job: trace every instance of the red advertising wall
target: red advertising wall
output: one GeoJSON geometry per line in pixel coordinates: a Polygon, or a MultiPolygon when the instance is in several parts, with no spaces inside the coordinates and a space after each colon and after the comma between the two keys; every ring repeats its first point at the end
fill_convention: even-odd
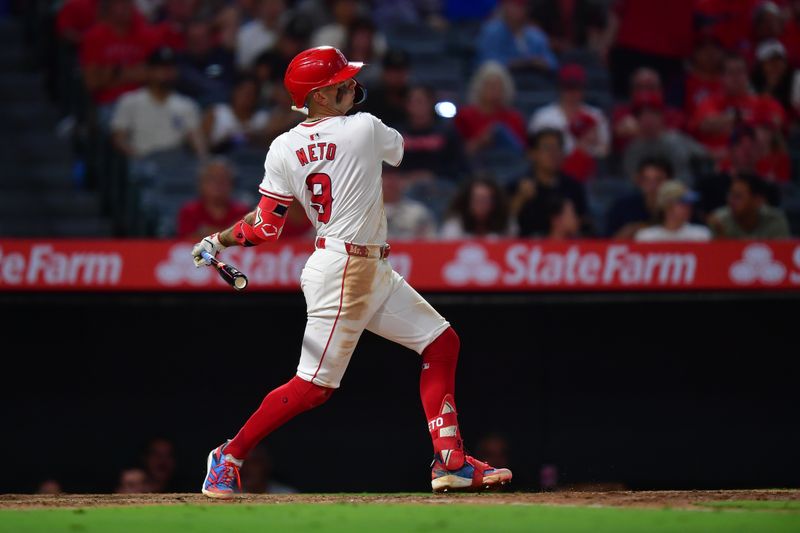
{"type": "MultiPolygon", "coordinates": [[[[634,291],[749,290],[800,290],[800,240],[760,242],[729,241],[706,244],[640,244],[604,241],[576,241],[557,243],[543,241],[500,240],[490,241],[414,242],[393,243],[390,260],[394,268],[419,290],[460,292],[481,291],[634,291]]],[[[90,240],[0,240],[0,291],[137,291],[230,290],[211,268],[195,268],[190,257],[191,243],[170,241],[90,240]]],[[[225,250],[222,257],[250,277],[249,291],[299,290],[299,272],[313,249],[310,242],[286,241],[257,247],[225,250]]]]}

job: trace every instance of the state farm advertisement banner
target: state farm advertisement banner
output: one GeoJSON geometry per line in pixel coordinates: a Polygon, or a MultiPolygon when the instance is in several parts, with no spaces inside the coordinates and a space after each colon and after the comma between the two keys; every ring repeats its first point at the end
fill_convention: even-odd
{"type": "MultiPolygon", "coordinates": [[[[497,241],[410,242],[393,244],[390,262],[413,286],[422,291],[470,292],[475,291],[587,291],[800,290],[800,241],[744,242],[719,242],[707,244],[639,244],[604,241],[576,241],[561,243],[541,241],[497,241]]],[[[190,291],[231,290],[210,267],[195,268],[190,257],[191,243],[166,241],[88,240],[84,241],[62,240],[44,241],[22,240],[0,240],[0,291],[190,291]]],[[[300,271],[314,248],[308,241],[287,241],[251,248],[228,249],[221,258],[246,274],[250,282],[247,291],[298,291],[300,271]]]]}

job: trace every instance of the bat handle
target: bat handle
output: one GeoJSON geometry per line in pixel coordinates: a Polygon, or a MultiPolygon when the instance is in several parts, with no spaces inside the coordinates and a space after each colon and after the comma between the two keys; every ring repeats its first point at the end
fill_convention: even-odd
{"type": "Polygon", "coordinates": [[[217,261],[215,257],[211,255],[212,254],[205,250],[202,250],[201,253],[202,258],[210,265],[212,265],[217,261]]]}

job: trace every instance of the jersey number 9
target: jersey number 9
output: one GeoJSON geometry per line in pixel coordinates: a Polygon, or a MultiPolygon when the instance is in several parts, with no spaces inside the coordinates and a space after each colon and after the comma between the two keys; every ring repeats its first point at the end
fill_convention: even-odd
{"type": "Polygon", "coordinates": [[[318,213],[318,221],[322,223],[328,223],[331,215],[331,206],[333,199],[331,195],[331,179],[329,175],[324,173],[312,173],[306,179],[306,184],[308,189],[311,193],[311,200],[310,204],[318,213]]]}

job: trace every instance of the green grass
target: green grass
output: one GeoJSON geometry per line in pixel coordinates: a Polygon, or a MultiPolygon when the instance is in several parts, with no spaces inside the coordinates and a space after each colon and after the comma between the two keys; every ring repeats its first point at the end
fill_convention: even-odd
{"type": "Polygon", "coordinates": [[[746,510],[765,510],[800,511],[800,501],[776,501],[766,500],[762,501],[758,500],[739,500],[735,501],[704,502],[696,504],[703,506],[715,508],[739,509],[746,510]]]}
{"type": "Polygon", "coordinates": [[[110,533],[240,532],[329,533],[364,531],[381,533],[410,532],[458,533],[504,531],[620,533],[627,532],[720,532],[725,531],[800,532],[800,513],[792,512],[797,502],[787,506],[786,502],[726,502],[722,508],[693,510],[569,507],[522,505],[475,506],[455,505],[351,504],[306,504],[175,506],[69,509],[0,510],[0,532],[25,533],[29,532],[110,533]],[[745,504],[730,510],[736,503],[745,504]]]}

